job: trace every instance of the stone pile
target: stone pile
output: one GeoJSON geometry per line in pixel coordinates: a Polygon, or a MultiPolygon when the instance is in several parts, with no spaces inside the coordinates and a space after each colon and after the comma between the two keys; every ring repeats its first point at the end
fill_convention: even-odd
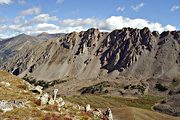
{"type": "Polygon", "coordinates": [[[113,120],[113,117],[112,112],[110,108],[107,108],[107,109],[104,114],[101,110],[97,109],[91,109],[90,104],[87,104],[85,107],[85,112],[91,112],[93,115],[98,117],[99,118],[104,119],[104,115],[108,120],[113,120]]]}
{"type": "Polygon", "coordinates": [[[38,99],[41,101],[41,105],[48,105],[46,104],[52,105],[57,104],[58,107],[61,107],[65,105],[65,103],[63,99],[61,97],[57,98],[57,95],[58,89],[54,89],[54,97],[51,96],[47,93],[46,92],[43,96],[42,94],[38,99]]]}
{"type": "Polygon", "coordinates": [[[43,87],[38,85],[38,86],[31,85],[30,83],[24,80],[24,82],[28,89],[29,90],[33,92],[36,92],[40,94],[41,96],[42,92],[43,87]]]}
{"type": "Polygon", "coordinates": [[[9,101],[4,100],[0,101],[0,110],[3,110],[1,111],[6,112],[14,109],[15,108],[19,108],[24,107],[24,103],[23,100],[17,100],[9,101]]]}

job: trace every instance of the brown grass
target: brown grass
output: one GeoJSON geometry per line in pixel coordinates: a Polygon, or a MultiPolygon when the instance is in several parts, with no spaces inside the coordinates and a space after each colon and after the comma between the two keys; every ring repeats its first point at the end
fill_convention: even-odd
{"type": "Polygon", "coordinates": [[[73,105],[66,105],[60,109],[62,110],[60,111],[59,112],[57,105],[52,105],[40,106],[40,101],[35,98],[35,94],[32,94],[32,92],[28,90],[27,90],[26,86],[23,81],[23,80],[6,72],[0,71],[0,82],[6,82],[10,83],[10,86],[6,87],[6,86],[0,84],[0,100],[5,100],[10,101],[17,100],[28,101],[27,105],[26,103],[25,106],[26,107],[18,108],[14,108],[13,110],[3,113],[3,111],[0,111],[0,119],[20,120],[26,120],[30,119],[39,120],[71,120],[76,117],[76,119],[81,120],[88,120],[91,118],[87,115],[82,115],[80,110],[73,108],[73,105]]]}
{"type": "Polygon", "coordinates": [[[41,110],[52,111],[50,112],[57,111],[58,111],[58,109],[57,105],[47,105],[41,110]]]}
{"type": "Polygon", "coordinates": [[[40,118],[44,116],[40,110],[33,108],[18,108],[7,112],[2,115],[3,118],[16,119],[22,120],[25,119],[29,119],[30,117],[35,118],[40,118]]]}
{"type": "Polygon", "coordinates": [[[2,71],[0,71],[0,82],[6,82],[10,83],[10,87],[0,86],[0,92],[1,90],[0,96],[0,100],[8,100],[8,101],[12,100],[21,99],[25,99],[32,100],[34,98],[31,92],[27,90],[28,91],[24,91],[26,90],[26,87],[22,80],[23,79],[21,79],[6,72],[2,71]]]}
{"type": "Polygon", "coordinates": [[[43,120],[62,120],[62,116],[55,114],[53,114],[47,113],[44,118],[43,120]]]}

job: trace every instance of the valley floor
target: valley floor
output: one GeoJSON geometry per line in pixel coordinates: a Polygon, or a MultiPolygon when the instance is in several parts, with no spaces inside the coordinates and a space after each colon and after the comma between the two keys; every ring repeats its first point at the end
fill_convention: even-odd
{"type": "Polygon", "coordinates": [[[101,108],[102,110],[108,107],[111,107],[114,119],[115,120],[178,120],[180,119],[179,117],[175,117],[168,115],[156,112],[152,110],[152,106],[160,100],[164,98],[163,97],[155,96],[145,96],[136,98],[128,97],[129,98],[119,97],[102,96],[88,95],[84,95],[80,96],[75,96],[63,98],[71,102],[76,103],[82,105],[91,104],[92,107],[97,108],[101,108]]]}

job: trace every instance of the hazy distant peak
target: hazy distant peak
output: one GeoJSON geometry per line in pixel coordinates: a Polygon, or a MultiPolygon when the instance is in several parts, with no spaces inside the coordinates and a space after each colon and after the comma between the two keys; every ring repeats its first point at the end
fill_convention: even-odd
{"type": "Polygon", "coordinates": [[[43,32],[39,34],[36,36],[46,35],[50,34],[46,32],[43,32]]]}

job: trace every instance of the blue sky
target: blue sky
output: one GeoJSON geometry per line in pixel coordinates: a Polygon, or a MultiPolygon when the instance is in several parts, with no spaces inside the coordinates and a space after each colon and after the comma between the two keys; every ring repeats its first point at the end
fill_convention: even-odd
{"type": "Polygon", "coordinates": [[[0,37],[5,38],[17,35],[22,33],[31,34],[38,34],[42,32],[56,33],[63,32],[68,32],[86,30],[91,27],[95,27],[105,31],[111,31],[114,29],[120,29],[124,27],[129,27],[138,28],[149,27],[151,31],[156,30],[160,32],[167,30],[180,30],[180,0],[0,0],[0,37]]]}

